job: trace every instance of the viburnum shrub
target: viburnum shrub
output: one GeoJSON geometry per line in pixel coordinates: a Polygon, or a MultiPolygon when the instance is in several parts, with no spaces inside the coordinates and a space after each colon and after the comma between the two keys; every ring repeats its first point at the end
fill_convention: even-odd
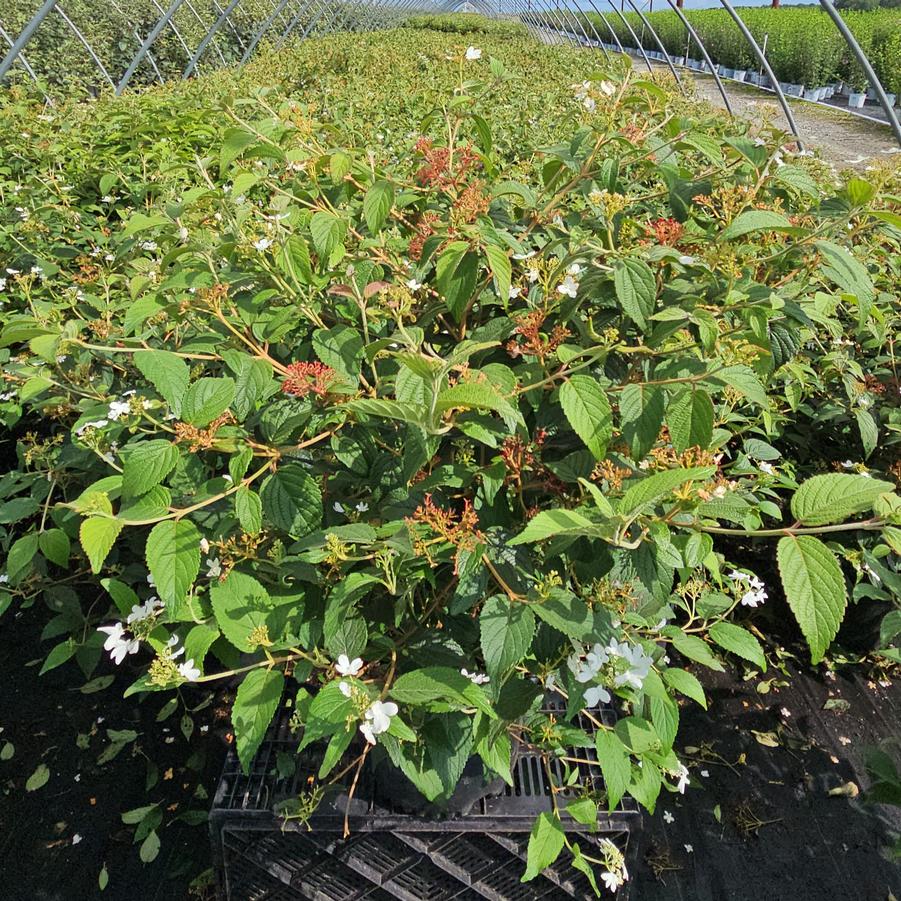
{"type": "Polygon", "coordinates": [[[473,47],[454,51],[457,85],[406,139],[385,152],[333,141],[341,125],[295,101],[259,95],[229,106],[231,126],[213,156],[197,156],[197,186],[109,225],[95,254],[57,261],[76,281],[55,294],[41,265],[26,255],[3,276],[4,415],[31,428],[19,438],[19,469],[3,477],[2,522],[18,524],[7,539],[5,605],[45,593],[58,616],[54,633],[76,632],[52,651],[49,667],[101,642],[116,663],[142,663],[132,694],[241,677],[232,716],[238,755],[246,768],[287,690],[306,746],[320,742],[322,767],[298,808],[309,812],[325,787],[377,758],[389,760],[430,802],[446,803],[471,756],[509,783],[515,743],[535,745],[564,773],[530,841],[527,880],[568,850],[575,866],[615,890],[629,876],[615,846],[578,847],[561,830],[558,804],[587,825],[629,793],[651,811],[661,790],[683,792],[691,776],[674,748],[683,698],[707,706],[694,664],[720,671],[728,654],[761,672],[768,667],[760,631],[745,620],[781,589],[818,663],[836,635],[849,601],[897,597],[901,501],[895,492],[898,383],[890,341],[898,317],[891,295],[901,221],[872,186],[854,179],[829,196],[773,143],[706,129],[673,111],[667,91],[618,67],[571,88],[572,131],[557,146],[520,150],[514,162],[494,148],[489,100],[504,95],[504,64],[473,47]],[[606,788],[601,798],[582,785],[572,748],[595,746],[606,788]],[[94,580],[106,591],[85,614],[63,584],[94,580]],[[565,718],[540,712],[549,691],[566,700],[565,718]],[[611,729],[594,708],[610,701],[624,712],[611,729]],[[590,737],[572,722],[583,709],[597,733],[590,737]],[[866,265],[853,251],[873,248],[866,265]]]}

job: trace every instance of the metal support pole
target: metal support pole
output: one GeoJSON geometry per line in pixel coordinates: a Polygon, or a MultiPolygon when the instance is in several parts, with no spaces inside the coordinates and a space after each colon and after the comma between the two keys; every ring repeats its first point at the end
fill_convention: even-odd
{"type": "Polygon", "coordinates": [[[588,0],[589,4],[596,15],[598,15],[610,32],[614,42],[619,49],[619,53],[625,53],[624,49],[615,31],[604,14],[601,12],[592,0],[588,0]]]}
{"type": "Polygon", "coordinates": [[[771,81],[792,134],[797,140],[799,147],[803,150],[798,129],[789,105],[776,77],[768,61],[750,31],[734,8],[728,0],[719,0],[727,10],[747,41],[751,46],[771,81]]]}
{"type": "Polygon", "coordinates": [[[231,0],[227,7],[222,11],[219,17],[204,36],[187,65],[182,75],[182,79],[187,79],[194,71],[199,60],[218,31],[230,16],[241,0],[231,0]]]}
{"type": "Polygon", "coordinates": [[[169,22],[185,0],[173,0],[170,6],[144,41],[140,49],[131,62],[116,89],[116,94],[120,95],[124,91],[138,67],[159,35],[169,22]]]}
{"type": "Polygon", "coordinates": [[[0,64],[0,81],[5,76],[24,47],[44,20],[56,6],[57,0],[46,0],[14,41],[9,51],[0,64]]]}
{"type": "Polygon", "coordinates": [[[115,83],[103,63],[93,49],[93,48],[82,33],[67,15],[61,6],[57,6],[56,11],[61,17],[87,51],[111,87],[115,90],[115,83]]]}
{"type": "Polygon", "coordinates": [[[258,44],[284,8],[288,4],[289,0],[280,0],[273,11],[267,18],[252,39],[238,65],[244,65],[258,44]]]}
{"type": "Polygon", "coordinates": [[[660,50],[663,54],[667,64],[679,87],[681,93],[685,96],[685,89],[664,45],[656,32],[650,22],[632,0],[627,0],[632,9],[640,18],[649,31],[660,50]]]}
{"type": "Polygon", "coordinates": [[[820,0],[820,4],[827,12],[865,73],[879,100],[897,141],[901,146],[901,125],[890,104],[884,89],[875,72],[869,60],[850,30],[830,0],[820,0]]]}
{"type": "Polygon", "coordinates": [[[650,61],[641,45],[641,43],[622,11],[616,7],[613,0],[607,0],[613,11],[617,14],[632,36],[637,48],[643,57],[649,72],[653,71],[650,61]]]}
{"type": "MultiPolygon", "coordinates": [[[[38,77],[29,63],[24,52],[20,52],[18,59],[27,73],[36,84],[40,84],[38,77]]],[[[14,40],[3,27],[0,23],[0,35],[11,48],[14,44],[14,40]]],[[[55,102],[44,92],[44,98],[48,105],[53,106],[55,102]]]]}

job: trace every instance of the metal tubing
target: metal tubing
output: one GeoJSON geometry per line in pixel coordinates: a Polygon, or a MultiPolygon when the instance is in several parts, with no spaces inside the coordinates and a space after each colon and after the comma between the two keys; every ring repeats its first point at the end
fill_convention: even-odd
{"type": "Polygon", "coordinates": [[[224,24],[241,0],[231,0],[227,7],[221,12],[220,16],[204,36],[190,60],[182,75],[182,79],[187,79],[193,73],[200,58],[220,28],[224,24]]]}
{"type": "Polygon", "coordinates": [[[252,39],[238,65],[244,65],[260,41],[284,8],[288,4],[289,0],[279,0],[273,12],[267,18],[252,39]]]}
{"type": "Polygon", "coordinates": [[[315,1],[321,10],[321,4],[320,0],[308,0],[307,4],[299,9],[289,24],[288,28],[280,36],[275,45],[277,50],[282,48],[287,39],[299,23],[301,16],[313,6],[315,1]]]}
{"type": "Polygon", "coordinates": [[[607,2],[622,21],[632,36],[635,42],[637,48],[643,57],[649,72],[654,71],[641,43],[630,24],[621,11],[615,5],[614,0],[607,0],[607,2]]]}
{"type": "Polygon", "coordinates": [[[101,60],[83,34],[66,14],[61,6],[57,6],[56,11],[62,18],[85,48],[112,88],[115,89],[115,83],[101,60]]]}
{"type": "MultiPolygon", "coordinates": [[[[226,23],[240,46],[242,50],[246,45],[239,31],[231,20],[230,16],[226,16],[226,23]]],[[[212,4],[216,11],[221,15],[223,11],[223,9],[218,0],[212,0],[212,4]]]]}
{"type": "Polygon", "coordinates": [[[56,6],[57,0],[46,0],[14,41],[9,51],[0,64],[0,81],[6,75],[21,51],[44,20],[56,6]]]}
{"type": "Polygon", "coordinates": [[[551,20],[557,24],[551,28],[562,35],[569,43],[575,45],[576,42],[574,37],[565,26],[560,17],[551,6],[552,0],[533,0],[533,3],[544,9],[544,14],[551,20]]]}
{"type": "MultiPolygon", "coordinates": [[[[197,11],[193,4],[192,5],[191,0],[187,0],[187,4],[188,8],[196,20],[201,26],[206,27],[207,24],[197,11]]],[[[218,45],[213,45],[223,67],[227,65],[224,55],[218,45]]]]}
{"type": "Polygon", "coordinates": [[[116,94],[121,95],[133,76],[137,68],[143,60],[152,45],[185,0],[173,0],[170,6],[145,39],[140,49],[131,62],[116,89],[116,94]]]}
{"type": "MultiPolygon", "coordinates": [[[[168,23],[169,27],[173,32],[176,38],[181,45],[185,53],[186,58],[190,60],[191,52],[187,43],[182,36],[173,18],[168,23]]],[[[151,1],[161,15],[165,14],[164,10],[157,0],[151,0],[151,1]]],[[[185,0],[185,2],[189,4],[191,0],[185,0]]]]}
{"type": "Polygon", "coordinates": [[[616,45],[621,53],[625,52],[616,32],[612,27],[606,17],[601,12],[592,0],[588,0],[589,4],[596,15],[598,15],[604,23],[611,34],[616,45]]]}
{"type": "Polygon", "coordinates": [[[751,46],[773,85],[779,102],[788,123],[791,132],[798,142],[799,147],[803,150],[798,129],[789,105],[778,81],[768,61],[750,31],[729,1],[730,0],[720,0],[721,4],[725,7],[747,41],[751,46]]]}
{"type": "Polygon", "coordinates": [[[874,89],[891,127],[900,146],[901,144],[901,125],[890,104],[884,89],[875,72],[869,60],[850,30],[830,0],[818,0],[832,20],[864,71],[871,85],[874,89]]]}
{"type": "MultiPolygon", "coordinates": [[[[18,59],[27,73],[38,86],[40,84],[38,77],[29,63],[23,51],[18,55],[18,59]]],[[[14,40],[3,27],[0,23],[0,35],[11,48],[14,44],[14,40]]],[[[52,106],[54,103],[51,97],[42,91],[46,102],[52,106]]]]}
{"type": "Polygon", "coordinates": [[[639,17],[648,29],[657,45],[664,55],[667,64],[679,87],[682,94],[685,95],[685,89],[664,45],[657,34],[650,22],[632,0],[627,0],[632,9],[639,17]]]}
{"type": "Polygon", "coordinates": [[[705,46],[695,31],[679,6],[672,0],[667,0],[668,4],[680,19],[687,30],[690,36],[698,46],[713,75],[719,92],[723,100],[730,117],[734,117],[734,113],[732,108],[724,86],[705,46]]]}

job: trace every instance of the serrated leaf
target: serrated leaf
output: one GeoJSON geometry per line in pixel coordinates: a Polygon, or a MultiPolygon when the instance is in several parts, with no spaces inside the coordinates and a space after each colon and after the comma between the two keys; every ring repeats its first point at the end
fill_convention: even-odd
{"type": "Polygon", "coordinates": [[[595,379],[585,375],[574,375],[560,387],[561,405],[569,423],[598,461],[602,460],[606,453],[607,445],[612,435],[612,412],[607,395],[595,379]]]}
{"type": "Polygon", "coordinates": [[[262,502],[260,496],[247,487],[242,485],[235,494],[235,512],[242,529],[249,534],[255,535],[259,533],[262,527],[262,502]]]}
{"type": "Polygon", "coordinates": [[[617,261],[614,265],[614,283],[617,298],[623,310],[642,332],[648,331],[650,318],[656,306],[656,280],[653,272],[643,260],[631,258],[617,261]]]}
{"type": "Polygon", "coordinates": [[[619,737],[611,731],[605,730],[598,730],[595,735],[595,744],[598,758],[607,793],[608,810],[612,811],[616,808],[628,788],[631,777],[631,767],[628,753],[625,746],[619,737]]]}
{"type": "Polygon", "coordinates": [[[509,541],[508,545],[516,545],[538,541],[555,535],[568,533],[590,531],[595,524],[577,511],[561,508],[538,512],[528,523],[524,531],[509,541]]]}
{"type": "Polygon", "coordinates": [[[90,517],[82,522],[79,534],[81,544],[90,561],[93,574],[99,573],[123,526],[121,521],[104,517],[90,517]]]}
{"type": "Polygon", "coordinates": [[[810,648],[812,664],[821,660],[837,632],[845,613],[847,602],[847,590],[839,562],[826,545],[816,537],[804,535],[781,537],[777,547],[777,561],[786,598],[810,648]]]}
{"type": "Polygon", "coordinates": [[[348,326],[337,325],[329,329],[314,330],[312,343],[314,351],[321,361],[342,375],[355,386],[358,382],[364,355],[362,338],[356,330],[348,326]]]}
{"type": "Polygon", "coordinates": [[[750,233],[764,231],[792,231],[794,228],[789,220],[782,214],[766,210],[752,210],[739,214],[719,236],[721,241],[731,241],[750,233]]]}
{"type": "Polygon", "coordinates": [[[278,708],[284,688],[284,676],[280,670],[260,668],[251,671],[246,675],[238,688],[232,712],[232,716],[237,754],[243,770],[247,774],[254,757],[278,708]]]}
{"type": "Polygon", "coordinates": [[[713,432],[714,410],[710,395],[702,389],[693,388],[685,391],[670,401],[666,411],[666,421],[669,428],[674,449],[679,453],[683,453],[690,448],[697,446],[703,449],[707,449],[712,439],[713,432]]]}
{"type": "Polygon", "coordinates": [[[377,234],[384,226],[394,202],[394,189],[390,181],[380,180],[374,183],[365,194],[363,202],[363,215],[371,234],[377,234]]]}
{"type": "Polygon", "coordinates": [[[343,241],[346,226],[342,219],[333,213],[326,211],[319,211],[313,215],[310,221],[310,228],[316,250],[322,261],[328,262],[337,246],[343,241]]]}
{"type": "Polygon", "coordinates": [[[139,351],[134,354],[134,363],[139,370],[154,387],[177,417],[181,414],[183,399],[188,387],[190,376],[189,367],[182,358],[171,352],[159,350],[139,351]]]}
{"type": "Polygon", "coordinates": [[[842,522],[856,514],[871,511],[874,503],[880,495],[894,490],[895,484],[858,474],[844,473],[834,473],[814,476],[804,481],[792,497],[791,512],[799,522],[808,526],[819,526],[842,522]]]}
{"type": "Polygon", "coordinates": [[[766,660],[763,649],[756,637],[740,626],[727,622],[718,622],[711,626],[708,633],[712,640],[722,648],[753,663],[764,672],[766,671],[766,660]]]}
{"type": "Polygon", "coordinates": [[[819,271],[835,284],[845,293],[854,295],[865,304],[871,303],[875,298],[875,289],[871,278],[865,266],[845,248],[830,242],[820,241],[814,244],[822,256],[822,261],[819,271]]]}
{"type": "MultiPolygon", "coordinates": [[[[249,640],[252,633],[265,627],[269,629],[269,619],[276,608],[269,594],[263,586],[253,577],[233,570],[224,581],[214,583],[210,590],[210,596],[217,625],[227,640],[241,651],[247,652],[256,651],[259,645],[249,640]]],[[[276,635],[270,635],[270,640],[276,639],[276,635]]]]}
{"type": "Polygon", "coordinates": [[[620,395],[619,408],[622,424],[623,437],[629,445],[634,460],[641,460],[650,450],[656,442],[663,424],[665,411],[665,393],[660,387],[635,384],[627,384],[620,395]]]}
{"type": "Polygon", "coordinates": [[[176,607],[184,601],[199,572],[201,535],[192,521],[182,519],[160,522],[155,526],[148,537],[146,545],[146,559],[157,593],[164,602],[176,607]]]}
{"type": "Polygon", "coordinates": [[[702,664],[710,669],[720,672],[724,671],[722,664],[717,660],[706,643],[696,635],[688,635],[680,631],[672,637],[673,647],[683,656],[702,664]]]}
{"type": "Polygon", "coordinates": [[[664,670],[662,674],[664,682],[673,689],[694,700],[707,710],[707,700],[702,686],[698,679],[691,673],[683,669],[675,668],[669,668],[664,670]]]}
{"type": "Polygon", "coordinates": [[[390,695],[397,701],[417,706],[427,706],[434,702],[445,702],[460,707],[475,707],[493,719],[497,716],[488,700],[484,690],[458,671],[447,667],[434,666],[412,671],[399,677],[390,689],[390,695]]]}
{"type": "Polygon", "coordinates": [[[619,503],[618,512],[625,516],[631,516],[670,495],[675,490],[689,481],[705,480],[715,475],[716,467],[679,468],[656,473],[634,484],[628,489],[619,503]]]}
{"type": "Polygon", "coordinates": [[[281,272],[285,275],[297,286],[305,286],[313,283],[314,279],[309,248],[303,238],[298,235],[290,235],[276,256],[276,264],[281,272]]]}
{"type": "Polygon", "coordinates": [[[280,467],[278,471],[267,478],[263,484],[260,492],[264,514],[267,521],[277,528],[287,533],[294,538],[300,538],[319,528],[321,524],[323,511],[321,491],[317,482],[307,473],[302,464],[294,462],[280,467]]]}
{"type": "Polygon", "coordinates": [[[545,811],[538,816],[531,832],[528,845],[526,870],[521,879],[523,883],[531,880],[556,861],[564,846],[565,836],[562,826],[558,818],[553,812],[545,811]]]}
{"type": "Polygon", "coordinates": [[[496,283],[498,295],[503,303],[508,302],[510,289],[512,268],[510,259],[505,250],[493,245],[485,245],[485,251],[489,267],[496,283]]]}
{"type": "Polygon", "coordinates": [[[552,589],[547,598],[530,606],[537,616],[551,627],[576,640],[583,640],[592,630],[594,624],[592,613],[583,600],[571,592],[561,589],[552,589]]]}
{"type": "Polygon", "coordinates": [[[481,645],[487,669],[492,677],[496,677],[521,661],[530,647],[535,628],[535,617],[531,609],[525,604],[514,604],[504,596],[497,595],[488,599],[485,603],[479,617],[481,645]]]}
{"type": "Polygon", "coordinates": [[[436,407],[439,412],[457,408],[487,409],[498,413],[506,422],[514,425],[518,418],[518,412],[504,396],[495,388],[487,384],[472,382],[462,382],[440,392],[436,407]]]}
{"type": "Polygon", "coordinates": [[[124,494],[133,497],[141,495],[160,483],[168,476],[178,463],[179,455],[178,448],[169,441],[163,439],[148,440],[127,445],[123,450],[124,463],[123,467],[122,486],[124,494]]]}
{"type": "Polygon", "coordinates": [[[188,388],[183,399],[181,415],[183,420],[199,428],[204,428],[228,409],[235,397],[236,389],[235,381],[229,377],[214,378],[205,377],[199,379],[188,388]]]}
{"type": "Polygon", "coordinates": [[[59,528],[51,528],[39,533],[39,548],[46,558],[60,567],[68,566],[71,547],[68,535],[59,528]]]}
{"type": "Polygon", "coordinates": [[[478,256],[470,250],[467,242],[457,241],[449,244],[442,252],[436,264],[436,286],[440,294],[445,298],[448,308],[456,320],[459,321],[474,291],[478,275],[478,256]]]}

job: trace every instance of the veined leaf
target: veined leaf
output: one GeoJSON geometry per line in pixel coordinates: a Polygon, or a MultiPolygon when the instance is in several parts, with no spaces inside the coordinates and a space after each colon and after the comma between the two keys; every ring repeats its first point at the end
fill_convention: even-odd
{"type": "Polygon", "coordinates": [[[552,811],[545,811],[540,814],[535,823],[531,832],[528,845],[526,871],[520,880],[527,883],[556,861],[563,848],[565,838],[563,829],[559,819],[552,811]]]}
{"type": "Polygon", "coordinates": [[[259,668],[251,671],[246,675],[238,688],[232,712],[236,749],[242,769],[247,775],[254,756],[264,738],[269,725],[277,710],[284,687],[284,676],[279,669],[259,668]]]}
{"type": "Polygon", "coordinates": [[[845,473],[831,473],[812,477],[804,481],[792,497],[791,510],[797,520],[807,526],[818,526],[841,522],[854,515],[872,510],[874,503],[879,496],[894,490],[894,484],[859,474],[845,473]]]}
{"type": "Polygon", "coordinates": [[[632,319],[642,332],[648,331],[650,317],[653,313],[656,305],[656,280],[653,272],[647,264],[641,260],[632,258],[616,261],[614,268],[614,282],[617,298],[627,316],[632,319]]]}
{"type": "Polygon", "coordinates": [[[713,641],[722,648],[753,663],[764,672],[766,671],[766,660],[763,649],[756,637],[740,626],[727,622],[717,622],[710,627],[709,634],[713,641]]]}
{"type": "Polygon", "coordinates": [[[716,471],[716,467],[711,466],[668,470],[654,474],[638,482],[630,487],[619,502],[618,511],[621,515],[630,516],[666,497],[687,482],[705,480],[712,477],[716,471]]]}
{"type": "Polygon", "coordinates": [[[495,677],[503,673],[523,659],[531,644],[535,628],[535,617],[529,606],[524,604],[513,604],[506,596],[498,595],[490,598],[486,601],[479,617],[481,644],[488,672],[495,677]]]}
{"type": "Polygon", "coordinates": [[[565,414],[571,426],[598,460],[602,460],[606,453],[607,444],[612,436],[612,412],[606,394],[594,378],[584,375],[574,375],[560,387],[560,400],[565,414]]]}
{"type": "Polygon", "coordinates": [[[707,449],[712,439],[714,416],[713,404],[710,395],[702,389],[692,388],[684,391],[670,402],[666,412],[666,420],[669,427],[674,449],[679,453],[684,453],[688,448],[696,446],[707,449]]]}
{"type": "Polygon", "coordinates": [[[169,351],[157,350],[144,350],[134,353],[134,363],[139,370],[154,387],[177,417],[181,414],[182,404],[190,378],[190,371],[184,359],[169,351]]]}
{"type": "Polygon", "coordinates": [[[198,574],[200,565],[200,534],[194,523],[186,519],[164,521],[156,524],[148,537],[146,547],[146,558],[157,591],[161,599],[168,604],[177,605],[183,601],[198,574]]]}
{"type": "Polygon", "coordinates": [[[394,190],[391,182],[380,180],[374,183],[365,194],[363,202],[363,214],[369,230],[371,234],[375,234],[383,228],[387,220],[394,201],[394,190]]]}

